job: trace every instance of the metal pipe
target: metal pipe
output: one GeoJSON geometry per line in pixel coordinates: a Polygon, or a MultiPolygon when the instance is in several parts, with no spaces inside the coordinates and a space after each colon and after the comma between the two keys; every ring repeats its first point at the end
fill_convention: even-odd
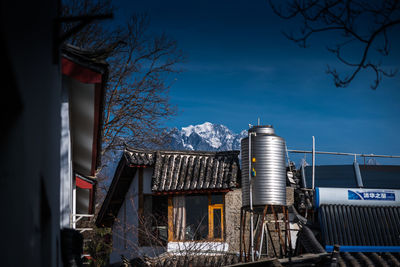
{"type": "Polygon", "coordinates": [[[289,155],[286,143],[285,145],[285,150],[288,164],[289,170],[290,171],[292,171],[290,161],[289,155]]]}
{"type": "Polygon", "coordinates": [[[312,136],[313,143],[312,150],[312,189],[316,188],[315,187],[315,138],[316,137],[312,136]]]}
{"type": "Polygon", "coordinates": [[[353,153],[339,152],[330,152],[320,151],[316,151],[298,150],[292,150],[288,149],[288,152],[293,153],[306,153],[313,154],[311,153],[320,154],[338,155],[353,156],[366,157],[370,157],[375,158],[373,157],[388,158],[400,158],[400,156],[394,155],[384,155],[366,154],[353,153]]]}
{"type": "Polygon", "coordinates": [[[261,237],[259,250],[258,259],[262,258],[261,257],[262,249],[263,245],[263,241],[265,228],[265,222],[263,222],[261,232],[261,237]]]}
{"type": "Polygon", "coordinates": [[[353,166],[355,174],[356,181],[357,185],[357,187],[361,188],[364,187],[363,184],[363,182],[360,170],[359,165],[357,161],[354,161],[353,166]]]}
{"type": "Polygon", "coordinates": [[[252,182],[251,175],[251,161],[252,163],[251,154],[251,139],[252,133],[249,132],[249,150],[248,148],[249,155],[248,153],[249,164],[248,169],[249,167],[249,192],[250,216],[250,247],[251,259],[254,263],[254,242],[253,223],[253,212],[252,193],[252,185],[251,180],[252,182]]]}
{"type": "Polygon", "coordinates": [[[243,207],[241,207],[240,212],[240,230],[239,239],[240,237],[239,250],[240,254],[239,255],[239,262],[243,261],[242,260],[242,231],[244,231],[243,228],[243,207]]]}
{"type": "Polygon", "coordinates": [[[306,178],[305,171],[305,164],[303,163],[301,167],[301,172],[302,184],[303,188],[307,188],[306,178]]]}

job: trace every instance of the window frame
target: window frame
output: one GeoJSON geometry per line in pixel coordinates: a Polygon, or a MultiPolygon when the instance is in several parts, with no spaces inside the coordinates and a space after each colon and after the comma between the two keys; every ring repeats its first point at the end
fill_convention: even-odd
{"type": "MultiPolygon", "coordinates": [[[[208,201],[208,234],[207,239],[199,240],[182,240],[174,238],[173,211],[173,197],[176,195],[172,195],[168,197],[168,242],[207,242],[212,241],[221,242],[225,240],[225,227],[224,229],[225,222],[225,218],[224,214],[225,210],[225,192],[216,192],[214,193],[207,193],[208,201]],[[215,208],[221,210],[221,238],[214,238],[214,212],[215,208]],[[211,204],[211,198],[213,194],[222,194],[222,203],[216,204],[211,204]]],[[[198,195],[204,195],[203,193],[198,195]]]]}
{"type": "MultiPolygon", "coordinates": [[[[209,215],[208,219],[209,223],[209,231],[208,238],[209,240],[222,241],[224,240],[224,204],[211,204],[209,201],[208,209],[209,215]],[[219,210],[217,209],[221,210],[221,237],[219,238],[215,238],[214,235],[214,210],[219,210]]],[[[210,197],[209,200],[210,202],[210,197]]]]}

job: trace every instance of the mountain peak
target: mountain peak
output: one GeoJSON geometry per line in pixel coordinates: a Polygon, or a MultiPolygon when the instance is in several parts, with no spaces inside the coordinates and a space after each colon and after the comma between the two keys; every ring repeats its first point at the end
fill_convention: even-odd
{"type": "Polygon", "coordinates": [[[171,145],[173,149],[203,150],[210,151],[235,150],[240,150],[240,140],[245,136],[247,136],[247,131],[245,130],[238,134],[232,132],[229,128],[224,125],[218,124],[214,124],[210,122],[205,122],[202,124],[194,125],[190,125],[186,127],[182,127],[181,130],[176,129],[172,135],[173,139],[171,145]]]}
{"type": "Polygon", "coordinates": [[[214,126],[215,125],[209,122],[205,122],[205,123],[193,126],[194,125],[190,125],[186,127],[182,127],[181,131],[186,135],[184,136],[190,136],[193,132],[200,133],[204,133],[213,131],[214,126]]]}

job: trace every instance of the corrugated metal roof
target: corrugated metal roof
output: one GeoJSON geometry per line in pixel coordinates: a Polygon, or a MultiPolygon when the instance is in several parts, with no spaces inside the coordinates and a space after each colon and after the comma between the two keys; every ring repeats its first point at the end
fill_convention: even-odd
{"type": "Polygon", "coordinates": [[[319,210],[319,219],[326,248],[337,244],[341,246],[341,252],[347,246],[353,246],[352,250],[357,250],[361,252],[367,249],[370,251],[391,251],[390,247],[400,246],[400,207],[368,207],[341,205],[322,205],[319,210]],[[368,247],[370,248],[362,248],[362,246],[368,247]],[[377,247],[386,247],[381,249],[377,247]],[[353,248],[359,246],[361,248],[353,248]]]}

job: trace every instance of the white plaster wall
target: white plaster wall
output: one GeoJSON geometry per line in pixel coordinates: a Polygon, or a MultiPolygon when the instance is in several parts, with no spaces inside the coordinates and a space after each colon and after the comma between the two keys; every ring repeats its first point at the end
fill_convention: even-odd
{"type": "MultiPolygon", "coordinates": [[[[150,256],[156,256],[166,251],[166,249],[161,247],[139,247],[138,242],[138,177],[139,171],[137,170],[125,198],[124,203],[119,211],[117,218],[114,223],[113,228],[113,250],[110,256],[110,263],[113,263],[121,261],[121,254],[130,259],[143,256],[143,255],[150,256]],[[124,219],[124,210],[126,207],[126,222],[124,219]],[[126,234],[124,235],[124,222],[126,225],[126,234]],[[125,245],[124,236],[126,237],[126,248],[125,245]]],[[[143,188],[144,194],[151,194],[151,178],[153,170],[152,168],[145,168],[143,172],[143,188]]]]}
{"type": "Polygon", "coordinates": [[[71,227],[70,222],[70,215],[72,212],[72,174],[71,143],[69,116],[68,89],[66,84],[65,86],[65,79],[63,82],[62,94],[61,113],[61,133],[60,156],[61,163],[60,166],[60,228],[66,228],[71,227]]]}
{"type": "Polygon", "coordinates": [[[144,168],[143,173],[143,194],[150,194],[152,193],[151,188],[151,181],[153,172],[153,168],[144,168]]]}
{"type": "Polygon", "coordinates": [[[176,254],[186,254],[192,252],[203,252],[208,254],[211,253],[216,253],[227,252],[229,249],[229,244],[225,242],[192,242],[188,241],[186,242],[169,242],[167,247],[168,251],[168,252],[176,254]]]}
{"type": "Polygon", "coordinates": [[[114,223],[112,228],[113,232],[113,248],[112,252],[110,256],[110,263],[119,262],[121,259],[120,255],[123,254],[126,258],[131,258],[131,252],[129,248],[133,245],[137,243],[137,238],[134,234],[134,228],[136,228],[138,224],[137,216],[138,196],[138,171],[136,171],[135,175],[132,181],[125,198],[124,202],[119,210],[118,215],[114,223]],[[127,231],[126,235],[125,235],[124,230],[124,225],[126,224],[125,230],[127,231]],[[126,217],[124,213],[126,208],[126,217]],[[124,240],[126,236],[126,241],[124,240]]]}

